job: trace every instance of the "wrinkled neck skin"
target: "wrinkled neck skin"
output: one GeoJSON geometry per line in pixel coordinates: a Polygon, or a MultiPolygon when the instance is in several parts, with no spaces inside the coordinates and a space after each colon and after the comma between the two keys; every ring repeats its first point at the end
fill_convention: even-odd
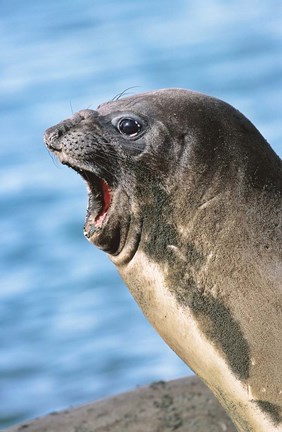
{"type": "MultiPolygon", "coordinates": [[[[268,432],[281,430],[282,381],[281,368],[282,361],[280,325],[281,321],[281,268],[279,262],[281,255],[278,230],[281,226],[279,203],[282,199],[273,192],[266,192],[249,187],[247,180],[238,171],[236,179],[222,187],[222,173],[215,172],[210,176],[206,173],[188,169],[183,173],[176,172],[157,177],[154,173],[146,185],[137,179],[134,194],[136,200],[131,203],[134,216],[128,234],[127,243],[119,255],[111,258],[144,314],[166,342],[202,379],[211,389],[230,415],[240,432],[268,432]]],[[[151,174],[146,173],[147,180],[151,174]]]]}

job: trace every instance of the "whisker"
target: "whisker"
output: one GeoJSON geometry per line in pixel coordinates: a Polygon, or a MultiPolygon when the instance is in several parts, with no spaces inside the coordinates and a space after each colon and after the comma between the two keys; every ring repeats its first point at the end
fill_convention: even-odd
{"type": "Polygon", "coordinates": [[[129,90],[136,88],[140,88],[142,86],[131,86],[115,96],[114,97],[112,100],[112,101],[116,101],[120,99],[123,96],[128,95],[127,91],[128,93],[128,89],[129,90]]]}
{"type": "Polygon", "coordinates": [[[58,160],[54,155],[54,154],[50,152],[46,147],[45,149],[47,152],[52,161],[52,162],[56,167],[57,168],[61,168],[61,162],[60,164],[58,160]]]}
{"type": "Polygon", "coordinates": [[[72,115],[74,114],[74,112],[71,100],[69,102],[72,115]]]}
{"type": "MultiPolygon", "coordinates": [[[[98,169],[100,169],[108,174],[109,174],[110,177],[114,176],[113,175],[112,171],[111,171],[105,167],[105,166],[101,164],[97,161],[95,161],[95,163],[98,169]]],[[[89,167],[89,171],[91,171],[92,167],[90,165],[89,167]]]]}

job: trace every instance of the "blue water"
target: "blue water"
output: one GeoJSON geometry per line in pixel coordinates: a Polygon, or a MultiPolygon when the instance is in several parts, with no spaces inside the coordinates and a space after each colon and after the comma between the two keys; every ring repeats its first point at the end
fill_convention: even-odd
{"type": "Polygon", "coordinates": [[[160,339],[144,318],[108,259],[84,239],[82,232],[87,199],[85,187],[78,176],[53,161],[42,144],[42,134],[46,128],[71,115],[72,111],[95,106],[131,86],[141,86],[134,91],[144,91],[164,87],[179,87],[190,88],[219,97],[236,106],[251,119],[281,156],[282,70],[282,0],[211,0],[201,1],[97,0],[24,0],[0,1],[0,128],[1,132],[0,155],[0,272],[0,428],[52,411],[93,400],[157,380],[174,378],[191,372],[160,339]]]}

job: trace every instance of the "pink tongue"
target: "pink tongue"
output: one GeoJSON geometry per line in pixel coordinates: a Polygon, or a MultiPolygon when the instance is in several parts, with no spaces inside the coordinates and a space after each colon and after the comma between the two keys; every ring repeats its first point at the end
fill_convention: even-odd
{"type": "Polygon", "coordinates": [[[107,183],[102,179],[100,179],[100,183],[102,192],[103,200],[103,207],[100,214],[99,214],[95,220],[95,225],[97,226],[101,226],[104,219],[110,206],[111,200],[111,190],[107,183]]]}

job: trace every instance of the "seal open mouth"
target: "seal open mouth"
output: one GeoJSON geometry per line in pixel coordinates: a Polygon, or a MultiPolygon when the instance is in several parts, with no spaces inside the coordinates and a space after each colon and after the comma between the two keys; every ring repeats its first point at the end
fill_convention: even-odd
{"type": "Polygon", "coordinates": [[[112,195],[112,191],[111,189],[105,180],[101,179],[99,179],[99,181],[101,189],[101,196],[99,193],[99,197],[101,197],[102,204],[102,208],[95,219],[95,224],[98,228],[99,227],[101,226],[106,216],[111,204],[112,195]]]}
{"type": "Polygon", "coordinates": [[[102,227],[102,225],[106,218],[112,202],[113,191],[106,180],[98,176],[92,172],[66,164],[71,168],[75,170],[85,180],[87,184],[88,194],[88,206],[86,215],[85,230],[85,235],[89,238],[93,233],[93,227],[95,230],[102,227]]]}

